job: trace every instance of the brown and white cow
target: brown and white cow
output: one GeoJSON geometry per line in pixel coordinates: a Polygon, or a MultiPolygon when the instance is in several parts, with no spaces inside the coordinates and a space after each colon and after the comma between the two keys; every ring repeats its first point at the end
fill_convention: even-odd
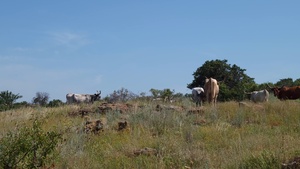
{"type": "Polygon", "coordinates": [[[214,103],[212,104],[216,105],[217,99],[219,92],[219,86],[217,80],[212,78],[206,78],[204,88],[205,93],[207,101],[209,102],[207,103],[214,103]]]}

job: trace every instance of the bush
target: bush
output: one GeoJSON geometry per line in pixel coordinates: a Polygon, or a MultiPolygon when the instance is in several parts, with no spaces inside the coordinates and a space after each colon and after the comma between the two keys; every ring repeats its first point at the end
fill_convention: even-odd
{"type": "Polygon", "coordinates": [[[109,102],[114,102],[112,103],[119,102],[124,102],[137,98],[137,95],[127,89],[123,88],[119,89],[121,90],[114,91],[108,98],[105,99],[109,102]]]}
{"type": "Polygon", "coordinates": [[[36,119],[33,124],[32,128],[26,127],[18,131],[14,132],[10,131],[0,140],[0,168],[7,168],[11,169],[16,168],[37,168],[45,166],[49,156],[54,150],[57,144],[61,137],[61,135],[55,132],[45,132],[41,129],[40,124],[36,119]]]}
{"type": "Polygon", "coordinates": [[[61,100],[57,99],[53,99],[55,100],[50,101],[47,106],[48,107],[58,107],[64,104],[61,100]]]}

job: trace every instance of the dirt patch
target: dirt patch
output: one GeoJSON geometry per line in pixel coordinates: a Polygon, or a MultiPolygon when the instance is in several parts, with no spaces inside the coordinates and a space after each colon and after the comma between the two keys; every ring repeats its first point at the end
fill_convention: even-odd
{"type": "Polygon", "coordinates": [[[198,115],[203,115],[205,111],[205,108],[203,107],[198,107],[194,108],[191,108],[187,110],[187,115],[197,114],[198,115]]]}
{"type": "Polygon", "coordinates": [[[107,121],[106,123],[106,119],[92,119],[94,120],[88,119],[90,120],[86,120],[84,128],[84,132],[88,133],[92,133],[96,134],[104,130],[104,125],[106,125],[107,121]]]}
{"type": "Polygon", "coordinates": [[[118,124],[118,131],[122,131],[129,128],[129,125],[127,121],[119,121],[118,124]]]}

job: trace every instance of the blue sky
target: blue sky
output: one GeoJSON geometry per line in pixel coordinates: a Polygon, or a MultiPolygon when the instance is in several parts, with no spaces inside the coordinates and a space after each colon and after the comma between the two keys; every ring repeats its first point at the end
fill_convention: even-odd
{"type": "Polygon", "coordinates": [[[150,88],[161,89],[169,88],[182,93],[191,93],[186,87],[193,79],[192,73],[207,60],[227,59],[229,64],[236,64],[245,70],[247,75],[254,78],[257,83],[276,82],[283,78],[300,79],[300,32],[300,1],[258,0],[246,1],[242,0],[182,1],[177,0],[155,1],[77,1],[60,1],[56,0],[48,1],[12,1],[0,1],[0,91],[8,90],[23,96],[19,101],[25,100],[30,102],[37,92],[46,92],[50,94],[50,100],[57,99],[64,101],[66,93],[94,93],[98,90],[102,91],[103,97],[123,87],[137,94],[144,92],[149,93],[150,88]]]}

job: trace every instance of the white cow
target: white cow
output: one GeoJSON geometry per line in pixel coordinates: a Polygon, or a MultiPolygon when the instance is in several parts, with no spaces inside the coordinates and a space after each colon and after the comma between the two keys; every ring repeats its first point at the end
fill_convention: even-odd
{"type": "Polygon", "coordinates": [[[254,103],[259,102],[263,102],[268,101],[269,96],[269,92],[265,89],[264,90],[256,91],[255,91],[248,93],[245,92],[245,93],[250,95],[250,100],[254,102],[254,103]]]}
{"type": "Polygon", "coordinates": [[[101,98],[100,93],[101,95],[101,90],[99,93],[97,90],[97,93],[90,95],[92,94],[77,94],[69,93],[66,95],[66,99],[68,104],[77,103],[93,103],[95,101],[99,100],[101,98]]]}
{"type": "Polygon", "coordinates": [[[197,102],[196,103],[196,106],[200,106],[198,105],[202,106],[202,100],[203,100],[205,96],[204,93],[204,89],[201,87],[196,87],[192,89],[192,97],[193,101],[197,102]]]}

